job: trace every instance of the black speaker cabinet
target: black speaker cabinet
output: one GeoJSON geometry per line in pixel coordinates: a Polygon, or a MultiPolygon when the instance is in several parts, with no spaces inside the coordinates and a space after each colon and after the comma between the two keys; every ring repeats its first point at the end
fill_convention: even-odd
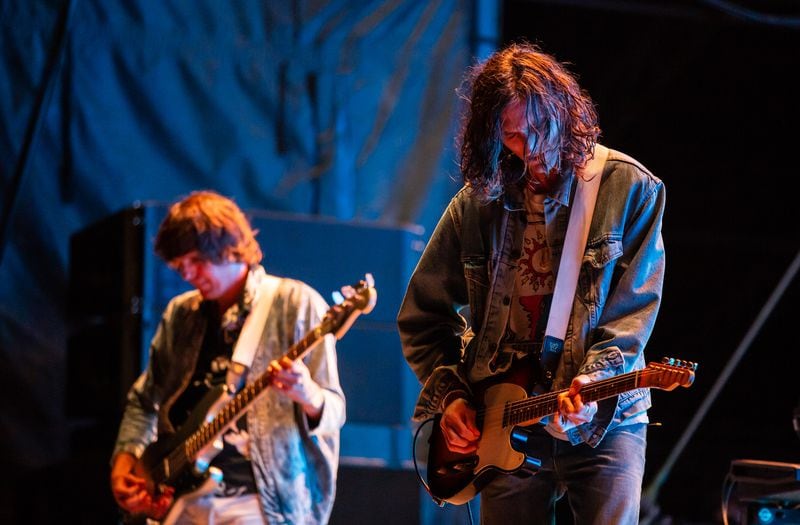
{"type": "Polygon", "coordinates": [[[145,243],[145,207],[134,207],[114,214],[72,235],[70,239],[69,280],[69,314],[70,334],[67,347],[67,374],[66,409],[69,418],[94,418],[102,420],[115,420],[119,418],[126,391],[141,369],[142,328],[143,268],[147,257],[145,243]]]}

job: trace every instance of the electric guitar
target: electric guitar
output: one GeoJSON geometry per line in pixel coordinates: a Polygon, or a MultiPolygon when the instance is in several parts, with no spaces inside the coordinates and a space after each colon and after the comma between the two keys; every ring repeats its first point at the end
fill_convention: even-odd
{"type": "MultiPolygon", "coordinates": [[[[558,396],[567,389],[529,397],[525,389],[513,383],[499,383],[487,388],[483,396],[482,407],[477,410],[476,423],[481,433],[476,451],[467,455],[449,451],[440,428],[440,414],[423,422],[417,430],[414,439],[415,462],[419,479],[434,501],[441,506],[446,502],[459,505],[467,502],[476,496],[485,485],[499,474],[516,472],[528,461],[535,467],[537,461],[514,449],[513,444],[516,439],[515,427],[531,425],[558,411],[558,396]],[[421,470],[419,464],[426,465],[421,470]]],[[[662,363],[651,363],[644,369],[586,384],[581,387],[580,394],[584,403],[605,399],[634,389],[649,388],[672,390],[679,386],[688,387],[694,382],[696,363],[668,358],[664,358],[662,363]]]]}
{"type": "MultiPolygon", "coordinates": [[[[146,518],[158,521],[163,525],[170,525],[177,519],[188,501],[214,490],[221,478],[221,472],[213,467],[208,468],[211,461],[222,449],[221,435],[244,414],[248,408],[261,394],[265,393],[272,381],[271,373],[265,371],[234,394],[230,393],[227,386],[219,385],[210,390],[198,404],[178,431],[162,440],[157,440],[148,446],[134,468],[134,473],[145,479],[147,491],[153,499],[172,497],[171,505],[160,515],[144,515],[128,516],[127,523],[143,522],[146,518]]],[[[334,334],[337,340],[342,338],[360,314],[371,312],[378,298],[371,273],[356,285],[343,287],[341,301],[329,309],[319,324],[288,350],[285,356],[293,360],[302,359],[326,334],[334,334]]]]}

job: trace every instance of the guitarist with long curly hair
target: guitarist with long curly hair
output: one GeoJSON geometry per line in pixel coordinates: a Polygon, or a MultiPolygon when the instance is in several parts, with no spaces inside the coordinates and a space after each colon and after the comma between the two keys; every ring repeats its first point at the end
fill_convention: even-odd
{"type": "Polygon", "coordinates": [[[661,227],[666,195],[662,182],[632,157],[597,144],[600,131],[593,103],[564,65],[532,44],[516,43],[498,51],[470,71],[464,94],[467,109],[460,138],[460,165],[464,186],[450,202],[433,233],[410,280],[397,320],[405,356],[423,386],[414,415],[418,421],[438,419],[437,436],[449,458],[427,475],[439,477],[440,500],[463,503],[480,491],[481,524],[553,524],[556,501],[566,494],[577,524],[637,524],[651,392],[642,387],[598,401],[581,398],[582,387],[645,368],[643,350],[653,328],[660,305],[665,264],[661,227]],[[522,396],[560,392],[553,402],[553,415],[523,427],[519,436],[494,431],[511,425],[500,417],[504,403],[488,404],[485,396],[493,385],[519,385],[522,396]],[[593,211],[584,225],[585,239],[575,254],[567,255],[568,231],[585,217],[571,211],[582,206],[593,211]],[[512,455],[510,437],[540,468],[505,468],[504,457],[512,455]],[[463,489],[457,480],[478,472],[486,457],[496,453],[497,475],[473,480],[463,489]],[[568,274],[564,261],[574,267],[573,289],[558,302],[559,279],[568,274]],[[575,195],[593,183],[596,202],[583,206],[575,195]],[[564,312],[554,324],[564,327],[558,337],[548,335],[553,313],[564,312]]]}

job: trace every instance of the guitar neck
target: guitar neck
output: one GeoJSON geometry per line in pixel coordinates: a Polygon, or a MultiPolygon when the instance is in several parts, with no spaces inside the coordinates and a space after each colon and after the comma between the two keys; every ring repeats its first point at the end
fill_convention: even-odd
{"type": "MultiPolygon", "coordinates": [[[[510,403],[504,408],[503,427],[518,425],[554,414],[558,411],[558,396],[568,389],[547,393],[510,403]]],[[[643,373],[647,373],[647,370],[639,370],[627,373],[584,385],[580,391],[581,398],[584,403],[602,400],[641,387],[641,378],[643,373]]]]}
{"type": "MultiPolygon", "coordinates": [[[[218,413],[209,421],[203,424],[184,441],[184,449],[187,457],[194,458],[231,424],[235,422],[244,414],[247,409],[267,388],[272,382],[272,377],[269,371],[265,371],[244,387],[220,409],[218,413]]],[[[293,361],[301,358],[318,342],[327,334],[331,332],[331,321],[324,320],[320,324],[289,349],[285,355],[293,361]]]]}
{"type": "MultiPolygon", "coordinates": [[[[284,357],[294,361],[300,359],[328,334],[340,339],[350,327],[358,315],[371,312],[374,307],[377,297],[372,276],[368,273],[365,278],[356,285],[343,288],[343,293],[348,297],[327,311],[318,325],[311,330],[301,339],[289,348],[284,357]]],[[[272,382],[272,376],[269,371],[265,371],[243,388],[218,411],[211,420],[203,424],[183,442],[183,449],[186,457],[193,460],[229,426],[240,418],[246,410],[266,389],[272,382]]]]}

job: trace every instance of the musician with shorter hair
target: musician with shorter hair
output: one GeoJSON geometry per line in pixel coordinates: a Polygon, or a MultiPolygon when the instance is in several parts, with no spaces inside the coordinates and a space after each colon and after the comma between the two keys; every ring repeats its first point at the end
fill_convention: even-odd
{"type": "Polygon", "coordinates": [[[126,514],[161,518],[166,514],[181,524],[231,523],[241,525],[273,523],[323,524],[328,521],[333,503],[338,468],[339,432],[345,420],[345,398],[339,382],[334,337],[328,334],[301,359],[288,359],[286,350],[319,325],[329,307],[319,294],[307,284],[296,280],[269,276],[260,264],[262,253],[248,219],[232,200],[211,191],[197,191],[172,205],[160,226],[155,242],[155,252],[195,288],[170,300],[151,344],[149,365],[130,389],[112,458],[110,482],[115,500],[126,514]],[[250,355],[248,378],[271,373],[272,385],[249,405],[244,414],[221,435],[221,451],[212,456],[209,472],[222,472],[222,479],[211,492],[200,497],[190,493],[177,499],[170,489],[155,490],[140,471],[140,458],[150,443],[167,439],[197,420],[198,405],[209,390],[240,376],[241,369],[230,360],[246,319],[262,300],[269,301],[262,326],[246,328],[255,331],[256,348],[250,355]]]}

